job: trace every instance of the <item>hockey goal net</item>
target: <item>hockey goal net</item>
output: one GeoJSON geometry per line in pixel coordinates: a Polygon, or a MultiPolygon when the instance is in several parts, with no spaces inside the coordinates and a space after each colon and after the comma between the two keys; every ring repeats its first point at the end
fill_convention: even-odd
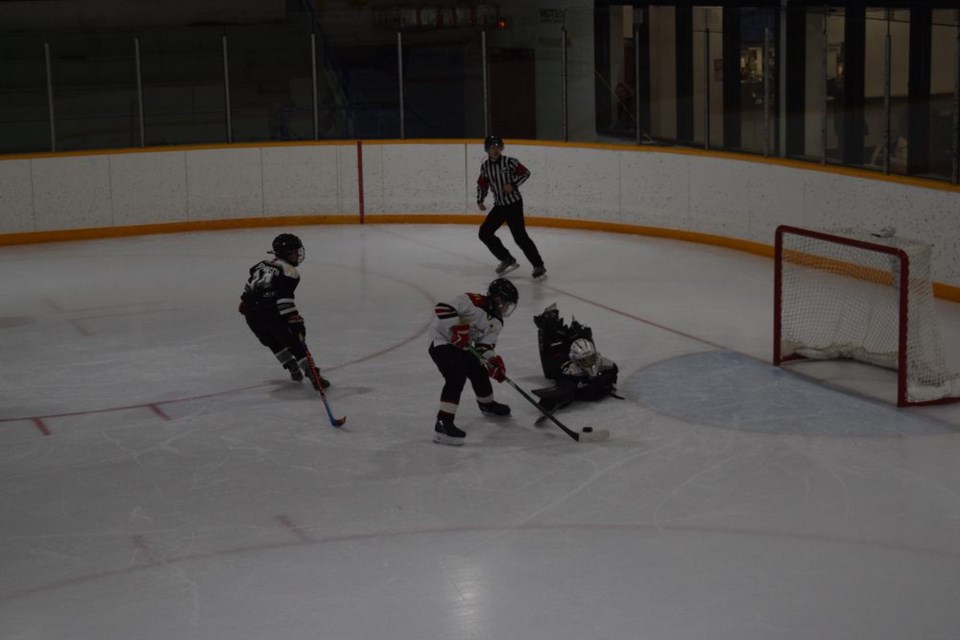
{"type": "Polygon", "coordinates": [[[816,231],[781,225],[776,231],[775,262],[774,365],[797,359],[850,359],[895,370],[897,374],[897,406],[960,401],[960,378],[947,370],[934,304],[930,267],[931,245],[889,234],[876,235],[850,230],[816,231]]]}

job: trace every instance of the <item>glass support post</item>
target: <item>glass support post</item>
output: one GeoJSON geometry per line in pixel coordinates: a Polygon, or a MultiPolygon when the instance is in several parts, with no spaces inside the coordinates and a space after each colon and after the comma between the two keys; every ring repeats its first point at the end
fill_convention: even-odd
{"type": "Polygon", "coordinates": [[[487,45],[486,30],[481,30],[481,53],[482,85],[483,116],[484,130],[484,137],[490,136],[490,106],[489,85],[487,55],[487,45]]]}
{"type": "Polygon", "coordinates": [[[134,40],[135,64],[136,68],[136,82],[138,111],[140,147],[146,147],[145,132],[144,103],[143,94],[142,71],[140,51],[140,39],[135,37],[134,40]]]}
{"type": "Polygon", "coordinates": [[[763,107],[764,111],[763,118],[763,156],[767,158],[770,154],[770,137],[771,121],[770,98],[770,30],[768,25],[764,30],[763,57],[763,107]]]}
{"type": "MultiPolygon", "coordinates": [[[[709,26],[707,26],[704,33],[704,52],[703,56],[704,80],[704,105],[703,109],[704,127],[704,149],[710,150],[710,103],[711,99],[710,84],[710,46],[711,42],[709,26]]],[[[709,24],[709,17],[704,21],[709,24]]]]}
{"type": "Polygon", "coordinates": [[[561,27],[561,101],[562,123],[562,137],[565,142],[569,139],[568,109],[567,68],[567,31],[565,27],[561,27]]]}
{"type": "Polygon", "coordinates": [[[828,34],[827,29],[829,8],[824,6],[823,10],[822,29],[821,33],[822,37],[821,85],[823,93],[821,104],[820,141],[821,139],[821,165],[826,165],[827,157],[827,140],[828,88],[827,68],[828,50],[828,34]]]}
{"type": "Polygon", "coordinates": [[[228,46],[227,37],[225,33],[222,37],[224,85],[225,108],[226,124],[226,134],[228,143],[233,143],[231,103],[229,75],[228,46]]]}
{"type": "Polygon", "coordinates": [[[311,51],[311,69],[312,103],[312,111],[314,140],[319,140],[319,122],[318,83],[317,59],[316,36],[315,31],[310,35],[311,51]]]}
{"type": "Polygon", "coordinates": [[[890,9],[886,10],[887,31],[884,44],[885,49],[884,66],[884,93],[883,136],[883,166],[884,174],[888,175],[890,171],[891,119],[891,77],[892,45],[890,30],[890,9]]]}
{"type": "MultiPolygon", "coordinates": [[[[640,88],[640,31],[639,26],[634,25],[634,30],[634,116],[635,122],[636,144],[640,145],[642,141],[642,130],[640,116],[640,102],[639,98],[640,88]]],[[[641,9],[635,9],[636,12],[641,9]]]]}
{"type": "Polygon", "coordinates": [[[398,70],[399,106],[400,134],[400,139],[405,139],[405,118],[404,95],[403,60],[403,51],[402,32],[397,31],[397,52],[398,70]]]}
{"type": "Polygon", "coordinates": [[[56,139],[55,120],[52,73],[52,68],[50,48],[49,43],[44,42],[44,48],[48,105],[50,136],[50,145],[52,153],[56,151],[56,139]]]}

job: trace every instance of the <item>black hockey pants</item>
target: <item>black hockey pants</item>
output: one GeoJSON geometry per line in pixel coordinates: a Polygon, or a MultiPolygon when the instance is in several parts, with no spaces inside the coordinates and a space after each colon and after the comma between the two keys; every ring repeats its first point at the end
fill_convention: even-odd
{"type": "Polygon", "coordinates": [[[474,392],[478,398],[492,396],[493,390],[486,369],[474,355],[468,351],[462,350],[450,344],[437,346],[431,345],[428,352],[446,381],[441,393],[441,402],[458,404],[467,378],[471,382],[474,392]]]}
{"type": "Polygon", "coordinates": [[[306,351],[300,337],[291,331],[288,323],[273,306],[266,306],[258,307],[252,306],[247,308],[244,316],[248,325],[260,342],[275,354],[286,348],[298,361],[306,356],[306,351]]]}

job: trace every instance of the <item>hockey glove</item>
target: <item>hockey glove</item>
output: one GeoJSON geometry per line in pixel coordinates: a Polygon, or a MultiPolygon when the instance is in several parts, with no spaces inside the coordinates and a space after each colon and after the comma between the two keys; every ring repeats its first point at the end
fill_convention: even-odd
{"type": "Polygon", "coordinates": [[[239,305],[238,310],[238,311],[241,315],[245,315],[248,307],[247,302],[242,300],[239,305]]]}
{"type": "Polygon", "coordinates": [[[470,326],[465,324],[451,326],[450,333],[450,343],[459,349],[464,349],[470,344],[470,326]]]}
{"type": "Polygon", "coordinates": [[[306,333],[304,319],[297,313],[293,313],[288,319],[288,326],[292,334],[298,337],[300,341],[304,341],[306,333]]]}
{"type": "Polygon", "coordinates": [[[505,365],[502,358],[499,356],[495,356],[487,361],[487,369],[489,377],[490,377],[498,382],[503,382],[506,377],[506,372],[505,365]]]}

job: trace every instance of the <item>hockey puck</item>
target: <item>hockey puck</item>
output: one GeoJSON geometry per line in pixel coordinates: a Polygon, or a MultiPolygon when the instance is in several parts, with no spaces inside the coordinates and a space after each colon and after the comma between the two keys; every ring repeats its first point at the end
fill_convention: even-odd
{"type": "Polygon", "coordinates": [[[585,426],[582,430],[583,433],[591,433],[593,432],[593,428],[589,426],[585,426]]]}

